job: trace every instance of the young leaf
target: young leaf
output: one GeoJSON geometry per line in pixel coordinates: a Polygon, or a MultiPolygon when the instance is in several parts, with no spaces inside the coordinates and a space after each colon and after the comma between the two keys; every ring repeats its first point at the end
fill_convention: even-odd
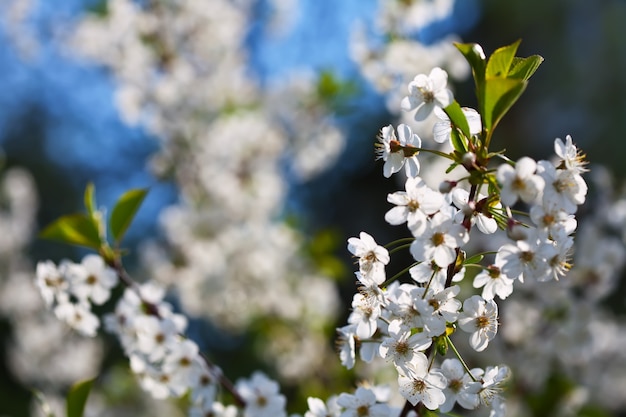
{"type": "Polygon", "coordinates": [[[481,262],[485,255],[479,254],[472,256],[469,258],[465,260],[464,264],[477,264],[481,262]]]}
{"type": "Polygon", "coordinates": [[[533,55],[526,58],[515,57],[513,61],[511,67],[509,71],[508,78],[514,78],[524,80],[528,80],[532,76],[544,59],[538,55],[533,55]]]}
{"type": "Polygon", "coordinates": [[[524,90],[527,82],[523,80],[508,78],[491,78],[486,80],[482,117],[485,130],[491,130],[520,96],[524,90]]]}
{"type": "Polygon", "coordinates": [[[110,226],[112,235],[116,242],[120,242],[131,223],[136,213],[143,201],[148,191],[147,189],[134,189],[128,191],[122,195],[113,208],[110,219],[110,226]]]}
{"type": "Polygon", "coordinates": [[[94,184],[90,182],[85,189],[84,198],[84,204],[87,211],[92,216],[96,209],[95,196],[95,189],[94,184]]]}
{"type": "Polygon", "coordinates": [[[466,117],[457,101],[455,101],[443,109],[448,116],[450,120],[454,127],[459,128],[466,138],[470,138],[470,129],[466,117]]]}
{"type": "Polygon", "coordinates": [[[67,215],[60,218],[55,221],[42,230],[39,235],[41,238],[59,241],[65,243],[89,247],[98,250],[101,245],[98,229],[92,217],[85,214],[79,213],[80,214],[67,215]]]}
{"type": "Polygon", "coordinates": [[[66,400],[66,409],[67,417],[83,417],[85,406],[94,381],[94,379],[89,379],[87,380],[79,381],[71,387],[66,400]]]}
{"type": "Polygon", "coordinates": [[[485,59],[485,55],[480,45],[473,43],[461,44],[463,43],[455,43],[455,45],[459,51],[463,54],[472,69],[475,82],[478,90],[479,85],[482,85],[485,77],[485,70],[486,64],[485,59]]]}
{"type": "Polygon", "coordinates": [[[521,41],[520,39],[513,44],[499,48],[490,56],[486,68],[485,79],[496,77],[506,78],[509,74],[509,70],[521,41]]]}
{"type": "Polygon", "coordinates": [[[459,132],[456,128],[453,128],[450,133],[450,135],[451,143],[454,149],[461,155],[462,155],[466,154],[468,150],[466,140],[464,140],[461,136],[459,132]]]}

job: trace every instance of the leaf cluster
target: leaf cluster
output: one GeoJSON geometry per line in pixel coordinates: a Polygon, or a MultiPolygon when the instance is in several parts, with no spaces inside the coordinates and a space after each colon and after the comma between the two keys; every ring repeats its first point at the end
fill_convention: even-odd
{"type": "Polygon", "coordinates": [[[95,187],[90,183],[86,188],[84,194],[84,204],[86,213],[76,213],[62,216],[44,228],[38,235],[42,238],[57,241],[63,243],[85,247],[95,250],[110,264],[120,253],[119,247],[137,212],[148,192],[147,188],[133,189],[126,192],[118,199],[113,208],[107,222],[102,211],[97,209],[95,198],[95,187]],[[112,240],[110,245],[108,239],[108,231],[112,240]]]}

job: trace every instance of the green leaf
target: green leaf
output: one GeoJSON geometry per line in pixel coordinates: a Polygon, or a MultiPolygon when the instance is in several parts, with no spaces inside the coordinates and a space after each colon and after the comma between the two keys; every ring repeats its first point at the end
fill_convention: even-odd
{"type": "Polygon", "coordinates": [[[477,254],[469,258],[464,261],[464,264],[477,264],[481,262],[484,257],[485,256],[481,254],[477,254]]]}
{"type": "Polygon", "coordinates": [[[470,129],[466,117],[457,101],[455,101],[443,109],[448,116],[453,126],[461,130],[465,137],[469,139],[471,135],[470,134],[470,129]]]}
{"type": "Polygon", "coordinates": [[[477,87],[483,83],[485,76],[486,58],[481,46],[475,43],[454,43],[457,48],[464,56],[470,65],[472,70],[475,82],[477,87]]]}
{"type": "Polygon", "coordinates": [[[93,215],[96,209],[95,196],[95,189],[94,184],[90,182],[85,189],[84,198],[84,204],[87,211],[90,215],[93,215]]]}
{"type": "Polygon", "coordinates": [[[95,378],[86,380],[80,381],[73,385],[68,393],[66,401],[66,405],[67,417],[82,417],[83,415],[86,403],[95,378]]]}
{"type": "Polygon", "coordinates": [[[483,107],[483,126],[485,130],[490,130],[494,127],[520,96],[526,87],[527,82],[519,79],[505,78],[491,78],[486,80],[483,107]]]}
{"type": "Polygon", "coordinates": [[[113,208],[110,219],[110,226],[112,235],[116,242],[120,242],[131,223],[137,211],[141,205],[149,189],[132,189],[122,195],[113,208]]]}
{"type": "Polygon", "coordinates": [[[507,78],[509,70],[521,41],[520,39],[513,44],[499,48],[490,56],[486,68],[485,78],[488,79],[495,77],[507,78]]]}
{"type": "Polygon", "coordinates": [[[542,56],[537,55],[533,55],[526,58],[515,57],[513,61],[510,69],[508,74],[508,78],[514,78],[523,80],[527,80],[531,77],[541,64],[544,60],[542,56]]]}
{"type": "Polygon", "coordinates": [[[65,243],[89,247],[98,250],[101,244],[97,226],[94,222],[93,218],[85,214],[80,213],[78,214],[67,215],[58,219],[49,225],[40,232],[39,237],[46,239],[59,241],[65,243]]]}
{"type": "Polygon", "coordinates": [[[423,406],[420,410],[419,415],[425,417],[439,417],[439,414],[434,411],[428,409],[424,407],[423,406]]]}
{"type": "Polygon", "coordinates": [[[463,155],[467,153],[468,149],[466,145],[466,141],[462,139],[460,132],[455,128],[453,128],[450,133],[451,141],[451,143],[454,149],[461,155],[463,155]]]}

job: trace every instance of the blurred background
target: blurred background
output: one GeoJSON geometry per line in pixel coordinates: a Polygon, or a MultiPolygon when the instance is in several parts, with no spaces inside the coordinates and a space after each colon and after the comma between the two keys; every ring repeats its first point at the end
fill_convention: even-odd
{"type": "MultiPolygon", "coordinates": [[[[479,42],[487,53],[522,38],[518,56],[541,54],[545,59],[524,95],[498,128],[495,141],[513,160],[523,155],[547,159],[553,152],[553,138],[570,135],[590,159],[592,191],[581,216],[604,219],[598,230],[610,231],[611,272],[591,270],[601,262],[587,250],[588,259],[576,258],[586,269],[582,276],[601,275],[592,300],[606,308],[583,326],[592,345],[568,364],[537,349],[507,356],[494,348],[491,356],[524,363],[557,363],[540,375],[526,375],[513,392],[516,415],[624,416],[626,383],[623,358],[605,346],[624,342],[624,283],[620,280],[623,255],[621,186],[626,170],[622,122],[626,109],[626,25],[626,2],[620,0],[497,1],[493,0],[189,0],[67,0],[61,3],[32,0],[1,0],[0,5],[0,148],[2,152],[0,243],[0,415],[37,415],[33,388],[60,403],[67,386],[81,378],[100,374],[90,411],[94,415],[185,415],[183,402],[158,403],[146,397],[137,386],[115,341],[105,337],[87,341],[53,322],[32,285],[38,260],[80,259],[86,251],[36,239],[37,231],[59,216],[82,210],[82,192],[89,181],[95,184],[98,204],[106,211],[127,188],[150,187],[150,192],[124,244],[131,250],[126,263],[139,282],[154,278],[171,289],[170,303],[191,317],[190,335],[234,380],[260,368],[279,380],[292,401],[291,411],[303,412],[307,395],[324,397],[347,389],[373,373],[343,370],[334,351],[335,328],[344,325],[354,288],[353,266],[344,242],[364,229],[382,243],[403,236],[403,231],[385,224],[386,194],[402,188],[402,182],[382,178],[382,163],[374,161],[374,143],[381,126],[411,120],[398,109],[408,81],[438,65],[446,69],[460,104],[476,107],[469,69],[451,42],[479,42]],[[591,359],[609,355],[600,366],[591,359]]],[[[432,134],[427,128],[420,134],[426,143],[432,134]]]]}

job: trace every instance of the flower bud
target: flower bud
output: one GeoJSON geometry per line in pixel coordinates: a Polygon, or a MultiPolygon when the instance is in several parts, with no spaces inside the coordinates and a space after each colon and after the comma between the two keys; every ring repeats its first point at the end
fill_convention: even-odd
{"type": "Polygon", "coordinates": [[[476,162],[476,155],[472,152],[468,152],[463,155],[462,159],[462,163],[464,167],[468,170],[472,170],[475,166],[476,162]]]}
{"type": "Polygon", "coordinates": [[[515,219],[509,218],[507,225],[507,235],[510,239],[515,241],[522,240],[526,240],[528,237],[527,228],[523,226],[523,224],[515,219]]]}
{"type": "Polygon", "coordinates": [[[446,181],[441,182],[439,186],[439,192],[440,192],[444,194],[451,192],[454,187],[456,187],[457,183],[456,181],[450,181],[446,180],[446,181]]]}

